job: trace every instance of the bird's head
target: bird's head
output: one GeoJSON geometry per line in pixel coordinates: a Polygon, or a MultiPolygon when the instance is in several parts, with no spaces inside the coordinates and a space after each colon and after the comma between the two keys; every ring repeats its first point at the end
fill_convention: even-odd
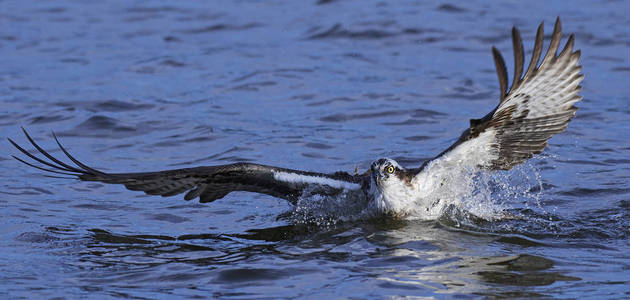
{"type": "Polygon", "coordinates": [[[391,159],[387,158],[383,158],[373,162],[371,166],[371,170],[372,180],[379,188],[383,189],[386,187],[395,183],[398,183],[406,180],[407,174],[406,169],[401,166],[395,161],[391,159]]]}
{"type": "Polygon", "coordinates": [[[412,177],[411,172],[399,165],[396,161],[387,158],[383,158],[372,163],[371,168],[371,176],[369,192],[371,196],[371,207],[378,213],[382,213],[391,214],[395,216],[400,215],[404,215],[409,209],[413,202],[413,188],[411,183],[412,177]]]}

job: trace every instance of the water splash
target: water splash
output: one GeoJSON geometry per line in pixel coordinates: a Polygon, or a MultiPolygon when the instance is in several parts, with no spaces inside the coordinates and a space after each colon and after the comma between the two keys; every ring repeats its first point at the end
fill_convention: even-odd
{"type": "Polygon", "coordinates": [[[340,222],[350,222],[364,219],[366,215],[365,210],[367,206],[367,202],[365,198],[355,192],[349,191],[345,191],[333,197],[325,196],[318,194],[313,194],[308,191],[304,191],[303,195],[299,199],[289,218],[290,221],[295,224],[315,224],[319,226],[329,226],[334,225],[340,222]]]}
{"type": "MultiPolygon", "coordinates": [[[[464,170],[460,172],[454,172],[446,177],[437,189],[427,197],[415,200],[413,211],[402,218],[408,220],[436,220],[446,218],[451,220],[456,227],[465,224],[477,224],[479,220],[490,221],[496,221],[510,219],[523,219],[528,217],[517,212],[519,208],[523,207],[527,209],[534,205],[544,215],[548,214],[540,200],[544,190],[539,168],[532,163],[527,163],[508,171],[491,172],[475,170],[464,170]]],[[[350,191],[344,192],[332,197],[315,194],[305,191],[288,218],[291,223],[298,224],[315,224],[321,226],[327,226],[334,225],[340,222],[349,222],[375,218],[380,216],[369,209],[368,200],[361,194],[350,191]]]]}
{"type": "Polygon", "coordinates": [[[528,162],[509,171],[487,172],[481,172],[476,174],[473,179],[473,191],[470,196],[462,200],[462,207],[465,212],[479,218],[489,221],[495,221],[515,219],[527,219],[530,217],[521,213],[521,208],[530,209],[534,208],[542,212],[543,216],[548,214],[541,200],[544,190],[543,182],[539,170],[532,162],[528,162]]]}

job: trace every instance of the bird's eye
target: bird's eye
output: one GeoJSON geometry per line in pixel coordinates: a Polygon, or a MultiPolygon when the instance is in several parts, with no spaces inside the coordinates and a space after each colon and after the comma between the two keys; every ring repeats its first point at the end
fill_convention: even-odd
{"type": "Polygon", "coordinates": [[[390,166],[386,168],[387,172],[391,174],[392,173],[394,173],[395,169],[393,166],[390,166]]]}

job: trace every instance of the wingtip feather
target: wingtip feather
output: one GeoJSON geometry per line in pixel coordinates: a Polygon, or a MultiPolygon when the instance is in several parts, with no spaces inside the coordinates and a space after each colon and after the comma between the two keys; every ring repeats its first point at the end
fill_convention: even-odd
{"type": "Polygon", "coordinates": [[[521,81],[524,64],[524,49],[521,36],[519,30],[514,26],[512,29],[512,35],[514,55],[514,75],[512,85],[510,88],[510,91],[515,90],[519,86],[521,81]]]}
{"type": "Polygon", "coordinates": [[[563,56],[567,53],[571,54],[572,52],[573,54],[574,42],[574,34],[570,34],[566,43],[564,47],[559,56],[563,56]]]}
{"type": "Polygon", "coordinates": [[[501,54],[497,48],[493,46],[492,49],[493,56],[498,77],[500,85],[500,98],[502,102],[507,94],[507,80],[508,82],[507,74],[507,70],[503,58],[501,54]]]}
{"type": "Polygon", "coordinates": [[[538,27],[535,39],[534,48],[532,55],[531,60],[526,72],[525,71],[524,79],[532,76],[537,68],[540,57],[542,53],[543,42],[544,38],[544,21],[542,21],[538,27]]]}
{"type": "Polygon", "coordinates": [[[55,141],[64,154],[78,166],[83,169],[81,173],[90,173],[94,175],[103,175],[106,174],[102,172],[94,169],[82,163],[72,156],[62,145],[54,132],[51,132],[55,141]]]}
{"type": "Polygon", "coordinates": [[[541,67],[545,65],[549,62],[553,60],[557,57],[557,51],[559,47],[562,34],[562,25],[559,17],[557,17],[554,27],[549,47],[541,65],[541,67]]]}

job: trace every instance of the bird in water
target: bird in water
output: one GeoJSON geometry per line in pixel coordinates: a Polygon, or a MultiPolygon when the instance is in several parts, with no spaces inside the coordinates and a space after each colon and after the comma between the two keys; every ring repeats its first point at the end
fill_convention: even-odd
{"type": "Polygon", "coordinates": [[[514,78],[508,90],[507,68],[500,52],[492,46],[492,52],[500,85],[500,102],[494,109],[480,119],[471,119],[469,128],[465,129],[455,143],[434,158],[415,168],[406,168],[390,158],[382,158],[373,162],[368,170],[361,174],[344,172],[322,173],[283,168],[251,163],[239,163],[168,170],[153,172],[125,173],[108,173],[89,167],[72,156],[52,134],[60,149],[74,165],[61,161],[43,149],[24,131],[26,137],[41,156],[34,155],[10,139],[10,143],[35,162],[30,162],[15,156],[20,162],[47,172],[76,176],[80,180],[124,185],[128,190],[139,190],[151,195],[171,196],[184,193],[184,200],[199,199],[202,204],[219,199],[234,191],[244,191],[265,194],[285,199],[294,204],[301,199],[317,196],[338,200],[342,199],[360,205],[362,213],[371,216],[389,215],[401,218],[433,218],[439,215],[459,194],[453,194],[453,185],[462,180],[470,180],[471,174],[482,171],[507,170],[541,152],[546,147],[548,139],[557,133],[564,131],[577,109],[574,104],[582,98],[579,94],[583,77],[579,63],[580,50],[574,51],[574,36],[570,35],[563,49],[558,54],[561,38],[561,21],[557,18],[548,50],[540,63],[543,46],[543,22],[538,28],[530,61],[526,69],[523,45],[519,31],[513,26],[512,35],[514,54],[514,78]]]}

